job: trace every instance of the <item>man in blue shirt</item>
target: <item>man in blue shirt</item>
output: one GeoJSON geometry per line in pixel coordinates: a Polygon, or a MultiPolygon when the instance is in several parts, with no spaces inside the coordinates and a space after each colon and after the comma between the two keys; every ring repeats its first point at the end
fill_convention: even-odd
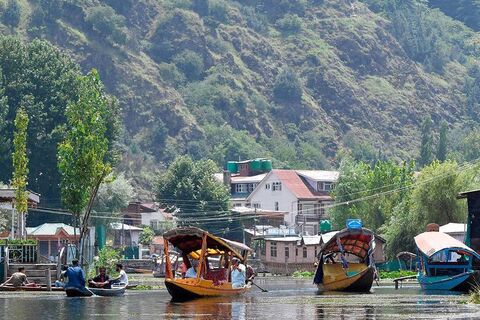
{"type": "Polygon", "coordinates": [[[75,260],[72,260],[72,266],[68,267],[68,268],[65,273],[65,275],[68,279],[68,281],[65,286],[66,287],[72,287],[80,289],[85,287],[85,276],[84,272],[80,266],[78,265],[79,261],[77,259],[73,259],[75,260]]]}
{"type": "Polygon", "coordinates": [[[232,288],[241,288],[245,287],[246,275],[246,267],[242,264],[241,264],[239,259],[237,258],[233,258],[232,261],[232,271],[231,275],[232,283],[232,288]]]}

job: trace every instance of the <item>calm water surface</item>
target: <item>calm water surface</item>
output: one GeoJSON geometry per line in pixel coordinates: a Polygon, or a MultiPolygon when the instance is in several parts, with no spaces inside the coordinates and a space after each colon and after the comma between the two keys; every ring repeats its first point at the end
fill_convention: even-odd
{"type": "Polygon", "coordinates": [[[415,286],[405,286],[399,290],[394,290],[393,286],[385,285],[375,288],[372,294],[341,294],[337,293],[318,295],[310,280],[258,278],[257,283],[270,291],[263,293],[253,287],[249,293],[243,296],[234,298],[217,298],[201,299],[179,303],[170,301],[170,297],[165,290],[149,291],[128,291],[124,297],[67,298],[60,294],[18,293],[0,293],[0,311],[3,319],[276,319],[440,319],[480,319],[480,306],[465,304],[467,296],[447,294],[424,294],[415,286]]]}

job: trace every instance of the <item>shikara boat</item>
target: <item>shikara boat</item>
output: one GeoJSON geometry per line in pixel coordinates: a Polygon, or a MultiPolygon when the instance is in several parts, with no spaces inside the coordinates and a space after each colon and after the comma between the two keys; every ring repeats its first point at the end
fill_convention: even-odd
{"type": "Polygon", "coordinates": [[[64,291],[64,289],[62,288],[58,288],[54,286],[51,287],[50,290],[45,286],[35,286],[37,287],[29,286],[25,286],[15,287],[11,285],[6,285],[4,286],[0,286],[0,291],[64,291]]]}
{"type": "Polygon", "coordinates": [[[112,286],[112,288],[108,289],[100,288],[96,288],[90,287],[89,290],[94,294],[100,296],[121,296],[125,294],[126,287],[124,286],[117,286],[119,287],[112,286]]]}
{"type": "Polygon", "coordinates": [[[314,278],[314,282],[317,286],[320,292],[333,291],[368,292],[370,291],[376,274],[376,270],[373,258],[373,254],[375,246],[375,238],[373,232],[360,226],[353,228],[347,228],[342,230],[335,234],[332,238],[322,245],[319,255],[319,261],[314,278]]]}
{"type": "Polygon", "coordinates": [[[245,286],[240,288],[233,288],[230,278],[230,268],[233,258],[237,258],[245,265],[248,252],[252,250],[243,244],[218,237],[198,228],[192,227],[178,228],[167,232],[163,235],[164,239],[164,250],[166,262],[165,267],[165,284],[168,291],[174,300],[185,300],[202,297],[227,296],[232,296],[241,294],[249,290],[249,286],[245,286]],[[177,251],[181,252],[183,260],[187,269],[191,267],[193,263],[198,265],[195,278],[184,278],[175,275],[170,258],[169,248],[171,244],[177,251]],[[213,263],[215,257],[220,258],[215,266],[213,263]]]}
{"type": "Polygon", "coordinates": [[[420,265],[417,277],[419,283],[424,290],[444,290],[468,292],[480,283],[480,271],[474,268],[480,261],[480,255],[463,243],[443,232],[425,232],[414,237],[417,248],[420,265]]]}

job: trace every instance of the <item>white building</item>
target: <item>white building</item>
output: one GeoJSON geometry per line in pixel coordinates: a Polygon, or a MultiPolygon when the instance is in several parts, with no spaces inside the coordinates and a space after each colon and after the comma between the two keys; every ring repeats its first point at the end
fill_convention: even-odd
{"type": "Polygon", "coordinates": [[[274,169],[268,173],[247,198],[247,202],[251,207],[277,211],[285,211],[289,213],[285,217],[285,224],[289,226],[295,225],[300,226],[302,233],[313,235],[317,234],[320,220],[327,217],[325,207],[333,202],[329,193],[338,179],[339,173],[335,171],[311,170],[282,170],[274,169]]]}

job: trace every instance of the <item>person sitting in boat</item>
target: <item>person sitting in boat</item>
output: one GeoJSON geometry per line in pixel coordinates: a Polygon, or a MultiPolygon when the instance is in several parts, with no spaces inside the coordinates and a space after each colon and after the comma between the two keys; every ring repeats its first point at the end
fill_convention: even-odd
{"type": "Polygon", "coordinates": [[[89,280],[89,287],[100,288],[109,289],[111,288],[109,276],[106,273],[106,268],[104,267],[100,267],[99,270],[99,274],[92,279],[89,280]]]}
{"type": "Polygon", "coordinates": [[[196,260],[192,260],[191,263],[191,267],[187,269],[186,273],[185,274],[185,278],[195,278],[197,277],[197,273],[198,261],[196,260]]]}
{"type": "Polygon", "coordinates": [[[117,263],[116,266],[116,271],[120,273],[119,274],[116,278],[111,279],[111,282],[112,284],[128,286],[128,277],[126,273],[123,269],[123,265],[119,263],[117,263]]]}
{"type": "Polygon", "coordinates": [[[231,276],[232,284],[232,288],[241,288],[245,287],[246,279],[246,269],[245,265],[241,264],[239,259],[237,258],[233,258],[232,261],[232,269],[231,276]]]}
{"type": "Polygon", "coordinates": [[[72,266],[68,267],[66,271],[65,270],[65,275],[68,279],[65,285],[66,288],[74,288],[83,289],[85,286],[86,281],[85,280],[85,274],[81,267],[79,266],[79,262],[77,259],[73,259],[75,260],[72,260],[72,266]]]}
{"type": "Polygon", "coordinates": [[[24,286],[29,285],[31,286],[36,284],[30,284],[25,273],[25,268],[23,267],[19,267],[17,272],[13,273],[11,277],[6,281],[0,285],[0,286],[4,286],[10,283],[11,284],[15,287],[20,287],[24,286]]]}

